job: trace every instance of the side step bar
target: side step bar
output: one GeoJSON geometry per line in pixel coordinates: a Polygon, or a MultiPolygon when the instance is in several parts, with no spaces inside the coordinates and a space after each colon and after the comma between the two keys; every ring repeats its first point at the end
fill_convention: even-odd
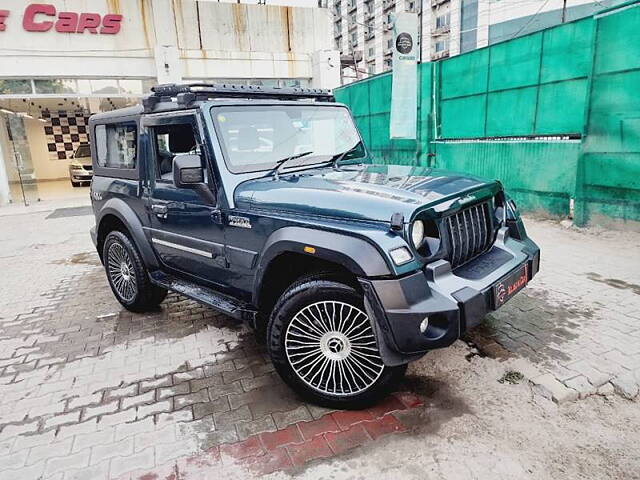
{"type": "Polygon", "coordinates": [[[149,273],[151,282],[170,291],[174,291],[182,295],[205,305],[209,306],[218,311],[238,320],[246,320],[253,323],[256,313],[252,306],[248,304],[209,288],[201,286],[191,282],[177,278],[169,274],[157,271],[149,273]]]}

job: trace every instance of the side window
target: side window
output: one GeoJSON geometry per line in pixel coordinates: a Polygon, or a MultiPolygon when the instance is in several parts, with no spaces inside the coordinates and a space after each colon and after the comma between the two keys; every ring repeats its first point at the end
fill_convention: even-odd
{"type": "MultiPolygon", "coordinates": [[[[191,123],[186,123],[182,124],[176,124],[157,126],[150,128],[155,155],[155,159],[154,166],[156,179],[162,182],[173,182],[173,160],[176,155],[185,154],[197,154],[202,155],[197,142],[195,133],[191,123]]],[[[203,166],[206,167],[203,157],[203,166]]]]}
{"type": "Polygon", "coordinates": [[[108,124],[106,125],[97,125],[95,129],[97,160],[97,164],[102,167],[108,168],[125,169],[133,169],[136,167],[137,153],[137,132],[135,124],[108,124]]]}

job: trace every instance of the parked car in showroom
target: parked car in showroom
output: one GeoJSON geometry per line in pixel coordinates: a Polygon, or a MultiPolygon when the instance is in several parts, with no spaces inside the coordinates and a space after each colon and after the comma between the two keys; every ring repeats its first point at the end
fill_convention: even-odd
{"type": "Polygon", "coordinates": [[[447,347],[523,288],[539,270],[539,247],[528,237],[516,206],[497,181],[418,166],[377,165],[364,144],[347,107],[336,103],[328,91],[199,84],[195,85],[160,85],[139,106],[93,115],[89,121],[94,171],[91,194],[96,223],[90,232],[116,299],[129,310],[140,312],[158,307],[170,289],[250,324],[266,337],[268,351],[278,373],[298,394],[318,404],[338,408],[363,408],[387,394],[404,374],[407,364],[438,348],[447,347]]]}
{"type": "Polygon", "coordinates": [[[90,183],[93,176],[93,170],[90,146],[87,144],[82,144],[77,148],[69,165],[69,173],[71,184],[75,187],[82,186],[83,183],[90,183]]]}

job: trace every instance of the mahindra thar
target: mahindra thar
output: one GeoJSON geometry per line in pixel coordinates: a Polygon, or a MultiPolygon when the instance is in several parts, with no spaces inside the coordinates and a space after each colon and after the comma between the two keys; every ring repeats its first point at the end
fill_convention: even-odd
{"type": "Polygon", "coordinates": [[[336,102],[328,91],[296,88],[285,89],[205,84],[177,85],[157,85],[141,105],[93,115],[89,121],[94,175],[90,191],[96,224],[90,232],[115,297],[128,310],[139,312],[158,307],[169,289],[248,323],[266,337],[268,352],[277,371],[288,385],[308,400],[331,408],[361,408],[384,396],[404,374],[407,364],[434,349],[447,347],[524,287],[539,270],[539,248],[529,239],[515,205],[498,182],[420,166],[377,165],[364,144],[347,107],[336,102]]]}

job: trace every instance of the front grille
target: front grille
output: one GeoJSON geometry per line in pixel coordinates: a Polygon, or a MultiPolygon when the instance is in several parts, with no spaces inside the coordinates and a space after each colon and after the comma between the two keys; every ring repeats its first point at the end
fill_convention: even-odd
{"type": "Polygon", "coordinates": [[[489,203],[485,202],[467,208],[453,215],[446,217],[446,222],[450,247],[449,252],[449,258],[452,268],[458,267],[488,250],[493,242],[493,234],[490,213],[489,203]]]}

